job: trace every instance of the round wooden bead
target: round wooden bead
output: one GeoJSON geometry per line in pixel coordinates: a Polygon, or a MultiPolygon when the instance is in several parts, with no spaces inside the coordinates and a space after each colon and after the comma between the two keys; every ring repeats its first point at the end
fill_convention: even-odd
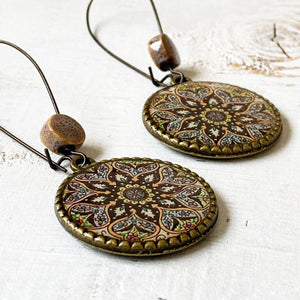
{"type": "Polygon", "coordinates": [[[160,70],[165,71],[169,70],[170,69],[174,69],[180,65],[180,57],[176,48],[174,44],[170,38],[165,34],[160,34],[151,39],[148,43],[148,50],[155,64],[160,70]]]}
{"type": "Polygon", "coordinates": [[[77,151],[83,143],[85,139],[85,133],[81,125],[77,121],[70,117],[66,115],[60,114],[56,114],[51,116],[45,124],[40,132],[40,136],[41,140],[46,147],[51,151],[58,154],[60,153],[60,148],[64,146],[74,146],[77,151]]]}

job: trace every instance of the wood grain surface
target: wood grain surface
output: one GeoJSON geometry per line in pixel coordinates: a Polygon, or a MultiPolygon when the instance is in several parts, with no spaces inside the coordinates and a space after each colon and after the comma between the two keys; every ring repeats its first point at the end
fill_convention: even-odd
{"type": "MultiPolygon", "coordinates": [[[[173,40],[179,51],[182,63],[179,69],[195,80],[219,81],[242,86],[263,95],[274,103],[281,112],[284,126],[282,136],[273,148],[262,154],[250,158],[228,161],[216,161],[188,156],[169,149],[149,135],[142,123],[141,115],[143,104],[149,96],[157,90],[149,81],[118,63],[103,52],[88,35],[85,23],[85,11],[89,1],[71,0],[0,0],[0,38],[16,43],[30,53],[41,66],[52,88],[61,111],[76,119],[85,129],[87,138],[82,150],[96,160],[128,156],[148,157],[171,161],[195,171],[211,184],[217,196],[220,209],[219,220],[210,235],[198,245],[169,256],[148,259],[124,258],[95,251],[83,245],[67,233],[57,221],[53,208],[55,193],[65,174],[51,170],[46,163],[0,132],[0,146],[1,235],[0,244],[0,299],[141,299],[145,300],[252,299],[300,299],[300,191],[299,157],[300,146],[300,0],[240,0],[208,1],[190,0],[156,1],[164,30],[173,40]]],[[[42,82],[32,65],[16,51],[0,44],[0,124],[42,151],[43,147],[39,139],[40,128],[54,112],[42,82]]],[[[155,68],[147,52],[147,41],[159,33],[148,1],[129,0],[95,1],[91,14],[92,28],[105,44],[126,59],[146,71],[149,65],[153,66],[156,78],[165,75],[155,68]]]]}

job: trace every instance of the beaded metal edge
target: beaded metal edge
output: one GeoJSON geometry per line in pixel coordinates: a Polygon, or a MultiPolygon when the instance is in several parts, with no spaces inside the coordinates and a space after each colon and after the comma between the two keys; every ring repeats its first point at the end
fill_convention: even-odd
{"type": "MultiPolygon", "coordinates": [[[[250,143],[244,143],[232,145],[224,145],[220,146],[216,145],[211,146],[203,143],[191,143],[176,137],[176,138],[165,132],[155,124],[149,113],[149,106],[152,99],[157,93],[177,85],[177,83],[154,93],[148,98],[144,105],[143,112],[143,122],[147,130],[162,143],[175,150],[183,153],[205,158],[220,159],[225,159],[240,158],[254,155],[264,151],[272,147],[280,135],[282,130],[282,123],[279,111],[269,100],[256,93],[244,88],[243,89],[256,94],[269,104],[275,113],[276,119],[275,126],[266,136],[250,143]]],[[[205,81],[205,83],[215,83],[213,82],[205,81]]],[[[234,87],[240,88],[238,85],[234,87]]],[[[196,82],[201,84],[201,81],[196,82]]]]}
{"type": "Polygon", "coordinates": [[[58,219],[62,226],[72,235],[88,245],[99,250],[110,253],[127,256],[155,256],[167,254],[182,250],[197,243],[205,237],[216,222],[218,215],[218,209],[215,195],[211,187],[204,179],[188,169],[172,163],[155,159],[133,157],[135,158],[115,158],[94,163],[75,172],[67,177],[58,188],[55,200],[55,212],[58,219]],[[95,164],[111,162],[112,161],[125,160],[127,159],[133,159],[150,160],[154,162],[167,164],[189,173],[202,183],[209,195],[211,201],[209,210],[207,214],[200,224],[195,228],[185,233],[180,234],[179,237],[173,237],[166,239],[162,239],[156,242],[152,241],[144,242],[139,241],[135,242],[130,242],[125,240],[119,241],[116,239],[95,234],[94,232],[88,230],[79,224],[73,221],[68,215],[62,202],[62,192],[71,180],[76,176],[84,171],[89,171],[95,164]]]}

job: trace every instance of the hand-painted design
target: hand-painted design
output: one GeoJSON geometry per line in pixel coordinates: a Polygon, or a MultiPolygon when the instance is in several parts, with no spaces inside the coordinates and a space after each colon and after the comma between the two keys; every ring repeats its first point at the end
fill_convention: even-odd
{"type": "MultiPolygon", "coordinates": [[[[239,144],[246,143],[248,141],[246,137],[237,135],[238,134],[235,134],[229,133],[225,135],[224,138],[221,139],[219,144],[222,145],[239,144]]],[[[249,132],[252,133],[251,129],[249,127],[249,132]]]]}
{"type": "Polygon", "coordinates": [[[68,208],[69,213],[79,224],[89,228],[95,228],[99,229],[104,227],[107,226],[110,221],[110,219],[108,213],[107,213],[109,206],[110,206],[116,203],[114,202],[109,203],[111,204],[105,205],[101,205],[79,204],[75,204],[68,208]]]}
{"type": "Polygon", "coordinates": [[[96,173],[87,173],[78,175],[76,178],[81,181],[90,181],[88,182],[95,181],[99,182],[104,181],[110,182],[109,183],[110,185],[114,185],[116,183],[109,180],[109,175],[113,168],[112,167],[112,166],[105,164],[101,164],[98,168],[96,173]]]}
{"type": "Polygon", "coordinates": [[[113,167],[123,172],[127,173],[131,176],[133,181],[138,181],[138,177],[141,175],[144,175],[157,169],[158,168],[158,164],[141,161],[137,162],[131,160],[127,161],[121,162],[118,161],[113,164],[113,167]]]}
{"type": "Polygon", "coordinates": [[[130,203],[134,205],[137,204],[144,204],[147,202],[152,202],[152,198],[154,195],[151,188],[147,188],[145,185],[141,185],[137,184],[132,185],[129,184],[124,187],[120,187],[119,192],[117,193],[119,196],[118,198],[122,200],[126,203],[130,203]]]}
{"type": "MultiPolygon", "coordinates": [[[[190,208],[193,208],[201,210],[206,210],[209,205],[209,197],[207,192],[203,188],[195,186],[188,186],[179,192],[172,194],[172,197],[176,198],[177,200],[185,205],[190,208]]],[[[163,199],[169,196],[166,194],[162,194],[163,199]]]]}
{"type": "Polygon", "coordinates": [[[221,89],[219,88],[216,89],[215,92],[223,101],[225,103],[248,103],[253,101],[255,97],[251,92],[249,95],[249,91],[241,88],[238,88],[234,86],[224,85],[221,89]]]}
{"type": "Polygon", "coordinates": [[[178,90],[177,93],[178,95],[182,97],[181,99],[181,103],[185,104],[189,107],[197,107],[199,106],[198,102],[199,100],[201,104],[205,105],[205,103],[203,101],[204,98],[212,94],[213,92],[213,90],[209,87],[201,87],[197,89],[197,88],[190,86],[189,85],[189,89],[185,89],[183,88],[178,90]],[[186,100],[186,99],[190,99],[191,100],[186,100]],[[197,101],[194,100],[197,99],[197,101]]]}
{"type": "Polygon", "coordinates": [[[172,94],[169,88],[164,89],[154,95],[147,101],[146,106],[150,117],[158,128],[162,129],[164,133],[180,139],[180,140],[201,145],[227,145],[243,143],[249,143],[267,135],[275,126],[276,120],[275,112],[268,101],[253,92],[238,87],[220,83],[204,82],[187,82],[174,86],[172,94]]]}
{"type": "Polygon", "coordinates": [[[160,214],[160,219],[159,221],[162,228],[167,232],[173,233],[174,232],[184,232],[188,230],[190,230],[194,228],[200,223],[201,219],[201,218],[197,211],[187,208],[183,208],[169,209],[158,207],[156,203],[151,206],[155,207],[159,210],[160,214]]]}
{"type": "Polygon", "coordinates": [[[187,232],[199,224],[204,219],[210,208],[211,199],[207,190],[197,176],[189,171],[167,163],[145,159],[123,159],[96,163],[89,167],[87,172],[73,177],[64,188],[62,202],[69,216],[78,224],[97,234],[132,242],[137,241],[156,241],[162,238],[176,237],[182,233],[187,232]],[[99,170],[106,170],[103,176],[99,175],[99,170]],[[110,184],[115,181],[115,185],[110,184]]]}
{"type": "MultiPolygon", "coordinates": [[[[212,139],[205,135],[204,131],[206,128],[204,125],[203,127],[200,131],[192,130],[188,130],[179,132],[175,134],[175,137],[177,137],[183,140],[187,140],[186,139],[199,141],[204,144],[213,145],[214,143],[212,139]]],[[[214,132],[216,133],[212,135],[218,134],[219,130],[215,128],[212,128],[211,131],[214,132]]]]}
{"type": "Polygon", "coordinates": [[[197,180],[188,174],[188,173],[181,170],[179,171],[171,167],[167,166],[165,167],[160,169],[159,171],[160,179],[157,183],[153,184],[153,186],[157,186],[163,183],[171,183],[177,185],[188,185],[195,184],[197,180]]]}
{"type": "Polygon", "coordinates": [[[82,183],[78,182],[73,182],[69,184],[68,188],[65,192],[65,196],[67,196],[65,202],[72,202],[72,203],[84,200],[85,198],[98,195],[101,194],[109,194],[109,192],[107,191],[100,191],[96,189],[91,189],[82,183]]]}
{"type": "Polygon", "coordinates": [[[226,125],[231,120],[231,116],[228,112],[223,109],[219,109],[214,107],[212,108],[208,108],[203,111],[200,115],[202,119],[203,120],[208,123],[210,124],[221,125],[226,125]]]}
{"type": "Polygon", "coordinates": [[[131,241],[135,241],[140,240],[144,241],[156,235],[159,230],[159,226],[158,226],[151,222],[143,219],[136,215],[136,210],[132,209],[131,211],[131,215],[123,218],[112,223],[109,227],[109,231],[116,237],[121,239],[125,239],[131,241]]]}
{"type": "Polygon", "coordinates": [[[166,110],[176,108],[182,108],[182,103],[180,103],[180,98],[172,94],[166,94],[161,97],[158,97],[157,101],[158,105],[156,107],[157,109],[162,110],[166,110]]]}

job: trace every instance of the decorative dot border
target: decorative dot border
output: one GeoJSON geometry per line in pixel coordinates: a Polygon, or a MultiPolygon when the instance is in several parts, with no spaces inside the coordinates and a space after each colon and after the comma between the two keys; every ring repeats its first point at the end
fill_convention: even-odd
{"type": "Polygon", "coordinates": [[[136,157],[132,158],[125,157],[123,158],[115,158],[94,163],[79,170],[68,176],[59,187],[56,195],[55,204],[55,212],[59,221],[66,230],[76,238],[90,246],[99,250],[120,255],[131,256],[155,256],[167,254],[181,250],[193,245],[203,239],[214,225],[218,216],[218,210],[216,197],[211,187],[204,179],[188,169],[169,162],[156,159],[144,158],[140,158],[136,157]],[[116,239],[102,236],[90,231],[74,221],[68,214],[64,207],[62,198],[63,192],[71,180],[79,174],[86,172],[92,171],[93,167],[99,164],[121,160],[130,160],[128,159],[141,160],[147,160],[159,163],[163,163],[181,170],[187,172],[198,180],[206,189],[210,198],[210,207],[208,213],[197,227],[179,235],[178,237],[173,237],[166,239],[162,239],[158,241],[154,241],[142,242],[143,241],[132,242],[125,240],[120,241],[116,239]]]}
{"type": "MultiPolygon", "coordinates": [[[[220,146],[216,145],[210,145],[204,144],[199,141],[198,143],[194,143],[172,136],[168,133],[167,133],[156,124],[149,113],[149,109],[152,98],[161,92],[175,86],[174,85],[162,89],[150,96],[144,105],[143,114],[143,122],[146,128],[150,133],[164,144],[175,150],[188,154],[205,158],[222,159],[240,158],[255,155],[268,149],[273,145],[280,135],[282,130],[282,123],[279,111],[271,102],[255,92],[236,86],[235,87],[243,89],[256,94],[269,104],[273,110],[276,117],[275,126],[266,136],[250,143],[243,143],[232,145],[224,145],[220,146]]],[[[213,84],[216,82],[194,82],[201,84],[213,84]]]]}

